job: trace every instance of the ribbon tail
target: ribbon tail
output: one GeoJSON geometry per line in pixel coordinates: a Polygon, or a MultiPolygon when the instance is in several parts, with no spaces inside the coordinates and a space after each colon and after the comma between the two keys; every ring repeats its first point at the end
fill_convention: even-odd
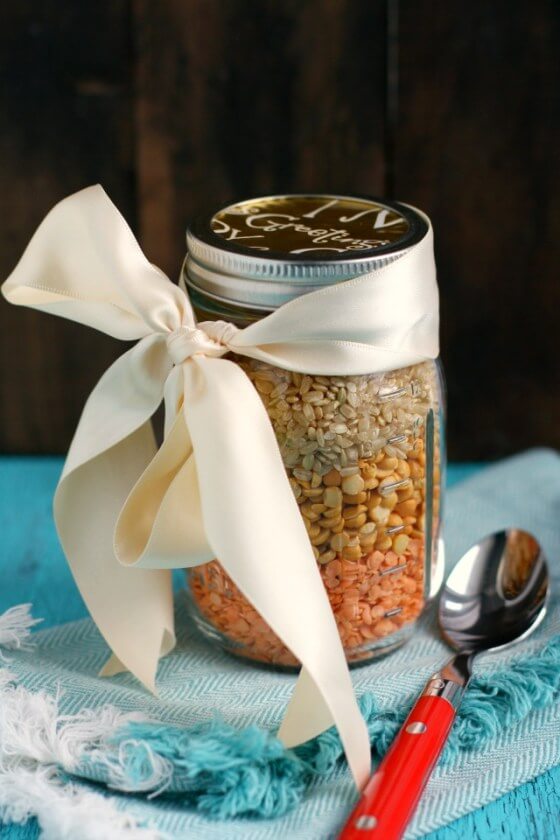
{"type": "Polygon", "coordinates": [[[310,672],[303,666],[280,728],[278,732],[278,737],[288,749],[320,734],[335,724],[332,714],[329,708],[323,701],[317,686],[310,672]],[[303,732],[306,737],[301,737],[303,732]]]}
{"type": "Polygon", "coordinates": [[[115,530],[115,549],[120,563],[131,568],[159,569],[183,568],[208,562],[214,558],[203,528],[198,481],[189,433],[181,410],[172,423],[162,445],[133,488],[122,509],[115,530]]]}
{"type": "MultiPolygon", "coordinates": [[[[148,337],[118,359],[104,375],[90,396],[82,414],[55,497],[55,518],[60,539],[74,577],[93,619],[117,659],[149,689],[154,691],[157,663],[161,652],[169,650],[173,643],[173,608],[170,570],[128,569],[117,562],[113,544],[113,533],[119,513],[136,481],[154,455],[156,447],[149,419],[161,401],[164,381],[169,367],[164,344],[155,337],[148,337]]],[[[114,673],[117,664],[113,659],[108,670],[114,673]]]]}
{"type": "Polygon", "coordinates": [[[334,723],[338,729],[354,779],[360,788],[370,774],[370,753],[367,729],[357,704],[337,627],[311,548],[305,528],[287,478],[270,421],[252,384],[237,365],[227,360],[195,356],[183,365],[185,381],[184,410],[196,461],[204,526],[208,541],[216,556],[238,587],[302,664],[304,670],[283,731],[292,744],[303,742],[334,723]]]}

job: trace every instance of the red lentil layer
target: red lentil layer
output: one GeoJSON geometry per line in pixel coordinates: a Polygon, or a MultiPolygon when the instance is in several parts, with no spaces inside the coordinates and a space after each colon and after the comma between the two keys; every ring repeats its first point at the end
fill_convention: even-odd
{"type": "MultiPolygon", "coordinates": [[[[404,555],[399,557],[393,551],[383,552],[376,550],[356,561],[345,560],[341,555],[320,569],[341,637],[349,659],[358,658],[356,649],[377,642],[418,617],[424,605],[423,584],[423,552],[421,539],[411,539],[404,555]],[[390,618],[385,615],[398,608],[403,610],[390,618]],[[399,568],[398,572],[386,573],[393,568],[399,568]]],[[[270,664],[294,666],[299,663],[240,592],[216,560],[199,568],[190,574],[190,586],[193,597],[202,615],[231,641],[231,646],[238,654],[270,664]]]]}

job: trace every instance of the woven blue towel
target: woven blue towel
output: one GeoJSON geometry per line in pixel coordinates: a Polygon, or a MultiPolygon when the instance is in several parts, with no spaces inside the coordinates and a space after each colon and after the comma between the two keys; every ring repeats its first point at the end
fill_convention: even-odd
{"type": "MultiPolygon", "coordinates": [[[[179,647],[161,663],[158,678],[160,700],[151,697],[127,674],[106,681],[95,676],[106,656],[106,647],[89,619],[35,634],[37,645],[33,652],[15,652],[11,658],[10,669],[27,689],[55,691],[62,686],[61,711],[65,713],[111,704],[127,711],[138,710],[166,723],[188,728],[217,714],[238,729],[253,724],[272,731],[278,726],[295,678],[254,669],[236,662],[201,640],[189,622],[179,598],[178,607],[179,647]]],[[[550,560],[555,583],[560,575],[560,458],[554,452],[536,450],[493,466],[448,492],[446,516],[446,552],[450,566],[476,539],[495,529],[515,525],[531,530],[539,537],[550,560]]],[[[560,762],[560,705],[559,701],[533,713],[473,751],[454,752],[436,769],[407,836],[416,838],[492,800],[560,762]]],[[[205,840],[267,840],[286,836],[295,840],[324,840],[335,836],[356,796],[346,768],[342,766],[312,783],[302,803],[288,815],[275,820],[236,819],[227,823],[207,820],[179,801],[111,795],[128,811],[158,827],[164,835],[205,840]]],[[[428,617],[409,644],[389,657],[352,673],[358,694],[373,694],[382,710],[402,707],[449,654],[435,631],[433,616],[428,617]]],[[[504,669],[519,657],[536,656],[548,640],[560,633],[560,605],[555,586],[548,617],[534,635],[513,650],[480,658],[476,673],[489,674],[504,669]]]]}

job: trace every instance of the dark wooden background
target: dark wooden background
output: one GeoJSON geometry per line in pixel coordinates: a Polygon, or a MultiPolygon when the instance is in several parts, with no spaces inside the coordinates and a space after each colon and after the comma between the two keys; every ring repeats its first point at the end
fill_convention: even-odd
{"type": "MultiPolygon", "coordinates": [[[[539,443],[560,447],[560,192],[559,5],[555,0],[475,2],[408,0],[102,0],[80,4],[67,0],[19,0],[0,9],[0,258],[3,277],[8,274],[42,216],[60,198],[93,182],[101,182],[130,221],[150,259],[176,277],[184,251],[184,227],[193,214],[229,200],[272,191],[340,191],[394,197],[423,207],[434,221],[442,303],[442,335],[449,394],[449,452],[454,459],[488,459],[539,443]]],[[[88,329],[1,303],[0,308],[0,452],[60,452],[66,449],[87,392],[120,350],[118,343],[88,329]]]]}

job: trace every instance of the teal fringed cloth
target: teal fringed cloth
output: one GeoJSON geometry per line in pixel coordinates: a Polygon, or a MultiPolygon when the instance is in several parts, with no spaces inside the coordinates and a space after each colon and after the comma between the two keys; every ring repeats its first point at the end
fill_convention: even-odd
{"type": "MultiPolygon", "coordinates": [[[[173,768],[159,797],[110,795],[123,808],[150,824],[165,837],[185,837],[203,840],[267,840],[282,837],[311,840],[335,837],[355,797],[347,770],[337,758],[340,753],[337,736],[330,731],[291,755],[266,733],[276,729],[293,684],[293,677],[261,671],[239,663],[205,644],[190,625],[178,597],[179,646],[159,667],[160,700],[149,697],[128,674],[105,681],[95,676],[106,655],[105,646],[91,623],[86,620],[35,634],[35,650],[10,653],[9,669],[20,684],[30,691],[44,690],[54,695],[60,686],[59,712],[68,715],[110,704],[126,712],[135,710],[167,727],[135,722],[119,730],[112,742],[84,755],[75,771],[85,777],[149,790],[154,757],[165,758],[173,768]],[[208,818],[207,814],[239,814],[226,822],[208,818]]],[[[513,650],[480,658],[472,693],[465,699],[462,716],[411,826],[409,837],[417,837],[484,804],[560,762],[560,603],[556,591],[560,570],[560,457],[544,450],[530,452],[489,468],[448,492],[445,543],[450,564],[478,538],[492,530],[514,524],[532,530],[542,542],[552,567],[554,588],[548,617],[535,634],[513,650]]],[[[384,752],[415,693],[449,654],[435,631],[433,616],[428,616],[409,644],[389,657],[352,673],[370,727],[374,759],[384,752]]]]}

